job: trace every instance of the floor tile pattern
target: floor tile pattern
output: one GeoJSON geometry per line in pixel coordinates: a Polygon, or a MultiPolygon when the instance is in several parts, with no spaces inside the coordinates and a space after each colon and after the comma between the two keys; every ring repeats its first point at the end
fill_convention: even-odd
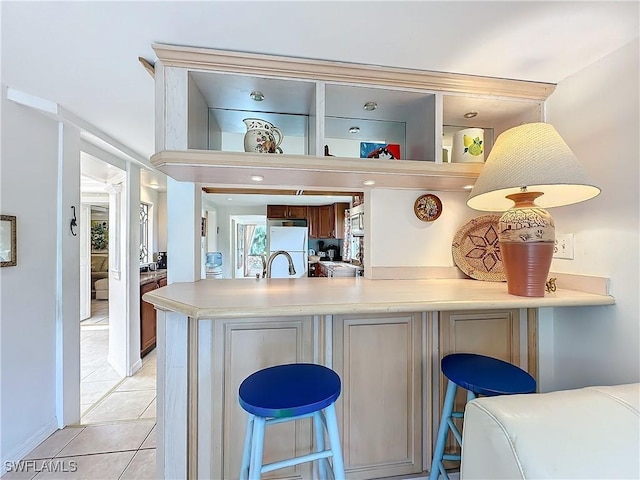
{"type": "Polygon", "coordinates": [[[67,427],[55,432],[26,456],[22,461],[12,466],[2,479],[46,480],[51,479],[115,480],[156,479],[156,413],[155,408],[156,386],[156,356],[154,350],[143,359],[143,367],[133,376],[122,380],[107,363],[108,339],[108,301],[92,300],[92,317],[81,323],[81,400],[83,416],[80,425],[67,427]]]}

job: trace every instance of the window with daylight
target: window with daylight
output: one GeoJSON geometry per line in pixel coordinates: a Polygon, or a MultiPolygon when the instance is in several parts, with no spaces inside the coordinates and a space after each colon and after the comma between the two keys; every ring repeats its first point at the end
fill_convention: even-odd
{"type": "Polygon", "coordinates": [[[149,205],[141,202],[140,207],[140,263],[149,263],[149,205]]]}
{"type": "Polygon", "coordinates": [[[244,230],[244,242],[245,246],[244,250],[246,254],[244,258],[244,277],[255,277],[256,274],[262,274],[266,264],[266,240],[267,234],[265,225],[246,224],[244,230]]]}

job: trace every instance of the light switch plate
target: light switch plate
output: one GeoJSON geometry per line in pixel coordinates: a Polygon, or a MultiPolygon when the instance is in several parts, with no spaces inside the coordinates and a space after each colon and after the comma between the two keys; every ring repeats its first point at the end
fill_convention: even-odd
{"type": "Polygon", "coordinates": [[[566,259],[574,259],[574,234],[556,234],[553,258],[566,259]]]}

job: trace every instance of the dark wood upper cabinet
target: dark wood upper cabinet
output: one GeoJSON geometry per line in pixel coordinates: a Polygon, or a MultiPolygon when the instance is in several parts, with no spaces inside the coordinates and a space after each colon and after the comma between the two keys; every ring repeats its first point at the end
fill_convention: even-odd
{"type": "Polygon", "coordinates": [[[287,205],[267,205],[267,219],[306,219],[309,230],[309,238],[315,239],[344,238],[344,231],[345,209],[349,209],[349,203],[336,203],[331,205],[313,206],[287,205]]]}
{"type": "Polygon", "coordinates": [[[267,218],[272,219],[307,219],[307,206],[293,205],[267,205],[267,218]]]}
{"type": "Polygon", "coordinates": [[[307,219],[307,206],[293,205],[288,205],[287,208],[287,214],[289,219],[307,219]]]}

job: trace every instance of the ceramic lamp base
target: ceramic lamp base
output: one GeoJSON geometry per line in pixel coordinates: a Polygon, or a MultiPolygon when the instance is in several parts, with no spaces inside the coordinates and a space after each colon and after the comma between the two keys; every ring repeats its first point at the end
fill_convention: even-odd
{"type": "Polygon", "coordinates": [[[500,249],[507,282],[508,294],[529,297],[544,297],[545,287],[552,259],[554,248],[554,242],[506,242],[500,241],[500,249]]]}

